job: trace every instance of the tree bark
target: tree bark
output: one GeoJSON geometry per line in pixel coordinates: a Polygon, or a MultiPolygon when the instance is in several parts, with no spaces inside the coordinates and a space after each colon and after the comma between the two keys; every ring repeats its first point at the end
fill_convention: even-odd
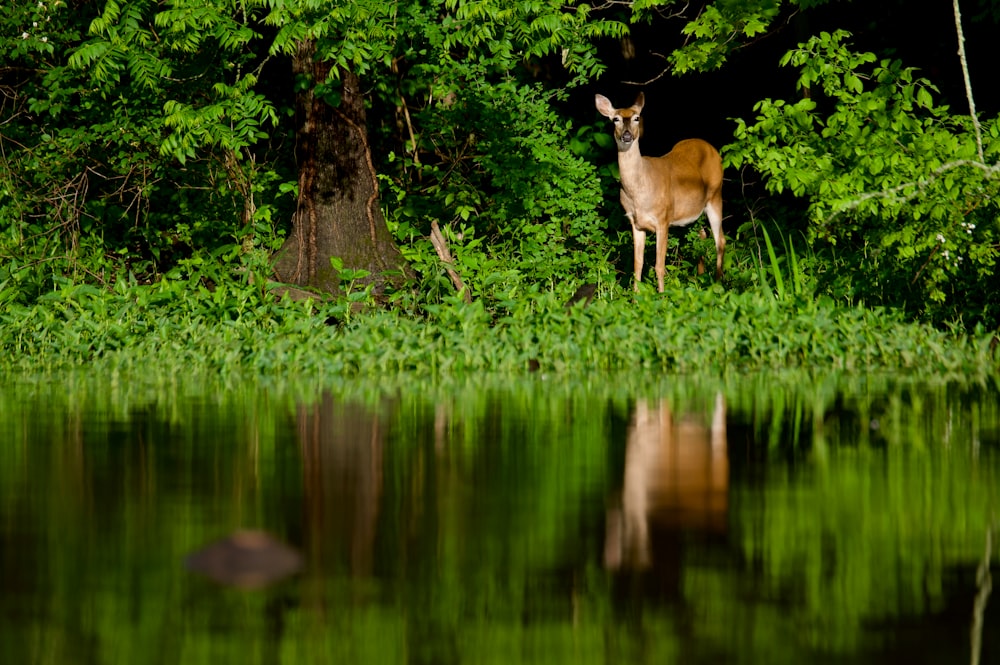
{"type": "Polygon", "coordinates": [[[296,95],[296,154],[299,171],[299,194],[291,234],[276,255],[275,272],[279,281],[337,294],[340,283],[338,272],[331,264],[331,258],[340,257],[345,269],[366,270],[371,274],[358,282],[364,285],[374,284],[374,294],[381,294],[387,284],[400,284],[408,269],[390,234],[379,206],[378,185],[368,140],[363,96],[358,77],[347,69],[339,71],[340,89],[329,85],[331,64],[316,57],[315,42],[302,42],[293,59],[293,71],[297,79],[304,76],[311,84],[296,95]],[[333,92],[340,92],[339,105],[328,102],[333,92]]]}

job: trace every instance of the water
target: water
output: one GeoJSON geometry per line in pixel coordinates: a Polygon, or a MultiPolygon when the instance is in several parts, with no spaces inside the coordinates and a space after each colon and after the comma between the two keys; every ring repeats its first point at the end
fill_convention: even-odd
{"type": "Polygon", "coordinates": [[[510,383],[320,389],[246,385],[230,388],[175,384],[145,387],[87,378],[58,385],[16,384],[0,394],[0,648],[9,663],[574,663],[1000,663],[1000,614],[983,573],[997,573],[1000,502],[1000,402],[996,386],[864,378],[807,380],[768,376],[715,381],[665,380],[639,387],[608,377],[574,380],[552,377],[510,383]],[[302,561],[269,578],[267,555],[251,561],[257,584],[214,580],[191,556],[231,533],[258,529],[293,548],[302,561]]]}

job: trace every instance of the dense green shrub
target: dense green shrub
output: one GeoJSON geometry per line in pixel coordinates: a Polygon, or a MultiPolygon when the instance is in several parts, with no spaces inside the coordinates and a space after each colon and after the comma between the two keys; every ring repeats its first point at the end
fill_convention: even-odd
{"type": "Polygon", "coordinates": [[[551,102],[554,94],[534,85],[521,85],[510,79],[494,83],[485,82],[480,73],[470,69],[466,91],[448,103],[432,106],[416,118],[424,129],[422,141],[438,150],[419,162],[408,160],[398,168],[386,208],[411,262],[432,282],[440,272],[434,252],[420,238],[428,235],[431,221],[438,221],[447,231],[457,268],[477,298],[503,299],[534,283],[550,290],[556,284],[598,281],[612,270],[607,261],[612,242],[603,208],[604,196],[594,165],[573,152],[571,138],[575,132],[570,121],[560,119],[551,102]]]}
{"type": "Polygon", "coordinates": [[[730,166],[749,165],[767,176],[767,187],[774,193],[788,192],[808,199],[807,236],[822,261],[834,266],[823,286],[838,295],[848,294],[857,301],[903,308],[932,322],[962,321],[967,325],[1000,326],[1000,297],[994,285],[1000,262],[1000,117],[985,125],[984,162],[980,162],[970,120],[934,103],[934,86],[898,61],[849,51],[846,32],[817,35],[783,57],[782,64],[800,68],[799,86],[811,93],[796,102],[767,99],[757,103],[754,123],[739,120],[734,143],[725,151],[730,166]]]}
{"type": "Polygon", "coordinates": [[[4,110],[3,150],[5,163],[0,188],[0,251],[5,267],[0,278],[18,282],[25,302],[45,292],[57,276],[109,285],[114,272],[130,271],[148,280],[198,251],[211,251],[254,228],[269,231],[280,182],[289,176],[277,163],[265,164],[283,149],[281,141],[260,145],[264,128],[277,120],[274,107],[252,89],[254,53],[236,52],[245,39],[220,46],[225,30],[204,30],[197,41],[175,21],[166,29],[155,29],[154,7],[148,3],[105,2],[99,9],[87,3],[74,7],[60,2],[15,2],[0,21],[7,34],[22,33],[22,40],[6,40],[0,48],[0,59],[21,76],[11,81],[4,110]],[[220,50],[232,54],[223,63],[218,60],[220,50]]]}

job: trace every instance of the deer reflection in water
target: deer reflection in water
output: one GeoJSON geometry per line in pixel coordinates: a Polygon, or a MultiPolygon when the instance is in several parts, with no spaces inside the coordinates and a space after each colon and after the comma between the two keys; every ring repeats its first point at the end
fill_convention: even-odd
{"type": "Polygon", "coordinates": [[[724,397],[718,394],[710,420],[706,425],[704,417],[692,415],[675,416],[666,400],[651,405],[643,399],[637,403],[628,430],[625,458],[624,481],[619,504],[608,511],[604,558],[608,569],[644,569],[656,564],[651,532],[678,532],[725,533],[727,526],[729,468],[728,464],[724,397]]]}

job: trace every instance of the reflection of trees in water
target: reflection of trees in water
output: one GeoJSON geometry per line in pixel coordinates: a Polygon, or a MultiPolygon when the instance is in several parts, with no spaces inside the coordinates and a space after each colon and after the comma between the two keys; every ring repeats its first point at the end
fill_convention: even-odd
{"type": "Polygon", "coordinates": [[[382,466],[384,429],[377,413],[359,404],[339,402],[327,394],[316,404],[299,407],[297,418],[299,444],[302,452],[305,523],[304,543],[314,574],[318,577],[339,572],[339,564],[344,563],[350,575],[364,576],[372,573],[376,531],[383,486],[382,466]]]}
{"type": "Polygon", "coordinates": [[[651,534],[684,531],[723,533],[727,530],[729,468],[728,464],[724,397],[718,394],[710,420],[706,425],[704,417],[687,413],[676,419],[667,400],[651,405],[645,400],[638,400],[628,429],[624,470],[624,482],[619,503],[608,513],[604,560],[609,569],[642,569],[664,563],[664,557],[672,557],[674,552],[655,552],[651,534]]]}

